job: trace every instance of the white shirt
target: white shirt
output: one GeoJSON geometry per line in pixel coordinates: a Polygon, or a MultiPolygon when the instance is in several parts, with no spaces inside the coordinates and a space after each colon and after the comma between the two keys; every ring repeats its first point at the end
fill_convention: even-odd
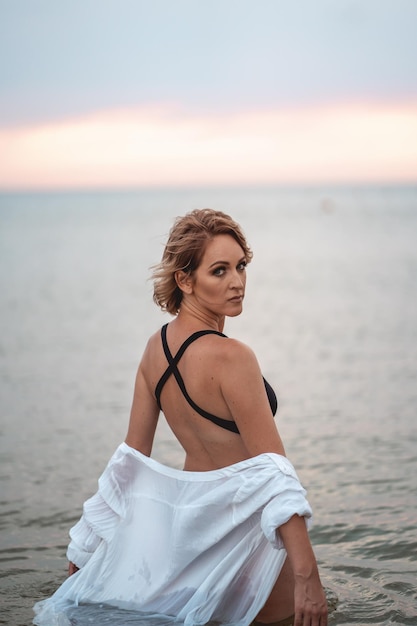
{"type": "Polygon", "coordinates": [[[122,624],[126,610],[163,617],[163,624],[179,622],[189,626],[214,622],[245,626],[249,625],[267,600],[287,556],[277,529],[295,514],[311,518],[311,508],[293,467],[287,458],[273,453],[266,453],[217,470],[201,472],[182,471],[165,466],[123,443],[117,449],[100,478],[98,492],[84,503],[82,519],[70,530],[71,541],[67,553],[68,559],[82,569],[68,578],[52,597],[35,605],[35,625],[66,624],[64,615],[76,615],[82,621],[82,612],[99,622],[98,611],[113,611],[111,624],[122,624]],[[100,604],[111,605],[105,609],[100,604]],[[87,606],[76,608],[79,603],[87,606]]]}

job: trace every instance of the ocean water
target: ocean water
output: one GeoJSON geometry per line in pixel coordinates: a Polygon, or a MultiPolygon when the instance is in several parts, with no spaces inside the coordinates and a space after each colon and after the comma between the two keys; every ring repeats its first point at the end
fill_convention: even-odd
{"type": "MultiPolygon", "coordinates": [[[[66,576],[65,552],[69,528],[79,518],[82,502],[95,491],[97,479],[115,448],[125,437],[137,364],[148,336],[170,317],[160,313],[152,302],[149,266],[158,261],[173,218],[195,207],[209,206],[231,213],[243,226],[255,255],[249,270],[244,314],[227,322],[226,332],[253,346],[266,376],[278,392],[280,407],[276,420],[288,454],[309,494],[315,520],[311,535],[325,586],[340,600],[329,624],[417,624],[417,188],[312,188],[208,189],[94,193],[0,195],[0,286],[1,298],[0,373],[0,624],[28,626],[32,619],[32,604],[51,594],[66,576]]],[[[182,452],[161,419],[153,456],[164,462],[181,468],[182,452]]]]}

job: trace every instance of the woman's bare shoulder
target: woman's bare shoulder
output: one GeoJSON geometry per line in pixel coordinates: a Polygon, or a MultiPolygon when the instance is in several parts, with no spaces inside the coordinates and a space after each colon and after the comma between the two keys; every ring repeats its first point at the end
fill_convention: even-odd
{"type": "Polygon", "coordinates": [[[152,357],[156,353],[154,352],[162,347],[161,336],[161,332],[162,331],[158,330],[152,334],[147,340],[143,354],[142,360],[152,357]]]}
{"type": "Polygon", "coordinates": [[[222,360],[229,364],[245,363],[253,365],[257,363],[256,355],[250,346],[243,342],[234,338],[228,338],[227,336],[219,346],[219,352],[222,360]]]}

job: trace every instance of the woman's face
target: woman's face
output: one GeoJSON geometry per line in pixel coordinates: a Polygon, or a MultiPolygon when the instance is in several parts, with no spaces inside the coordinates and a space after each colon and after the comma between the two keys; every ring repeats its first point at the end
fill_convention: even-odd
{"type": "Polygon", "coordinates": [[[194,272],[192,276],[192,295],[200,308],[216,315],[233,317],[241,314],[246,282],[246,259],[243,249],[231,235],[223,234],[216,236],[208,242],[200,265],[194,272]]]}

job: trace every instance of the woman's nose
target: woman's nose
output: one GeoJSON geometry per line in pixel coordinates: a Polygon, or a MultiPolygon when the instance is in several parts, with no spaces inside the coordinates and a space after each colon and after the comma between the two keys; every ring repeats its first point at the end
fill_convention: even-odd
{"type": "Polygon", "coordinates": [[[242,276],[239,272],[235,271],[236,272],[233,272],[231,283],[232,287],[237,288],[243,288],[245,283],[244,282],[244,276],[242,276]]]}

